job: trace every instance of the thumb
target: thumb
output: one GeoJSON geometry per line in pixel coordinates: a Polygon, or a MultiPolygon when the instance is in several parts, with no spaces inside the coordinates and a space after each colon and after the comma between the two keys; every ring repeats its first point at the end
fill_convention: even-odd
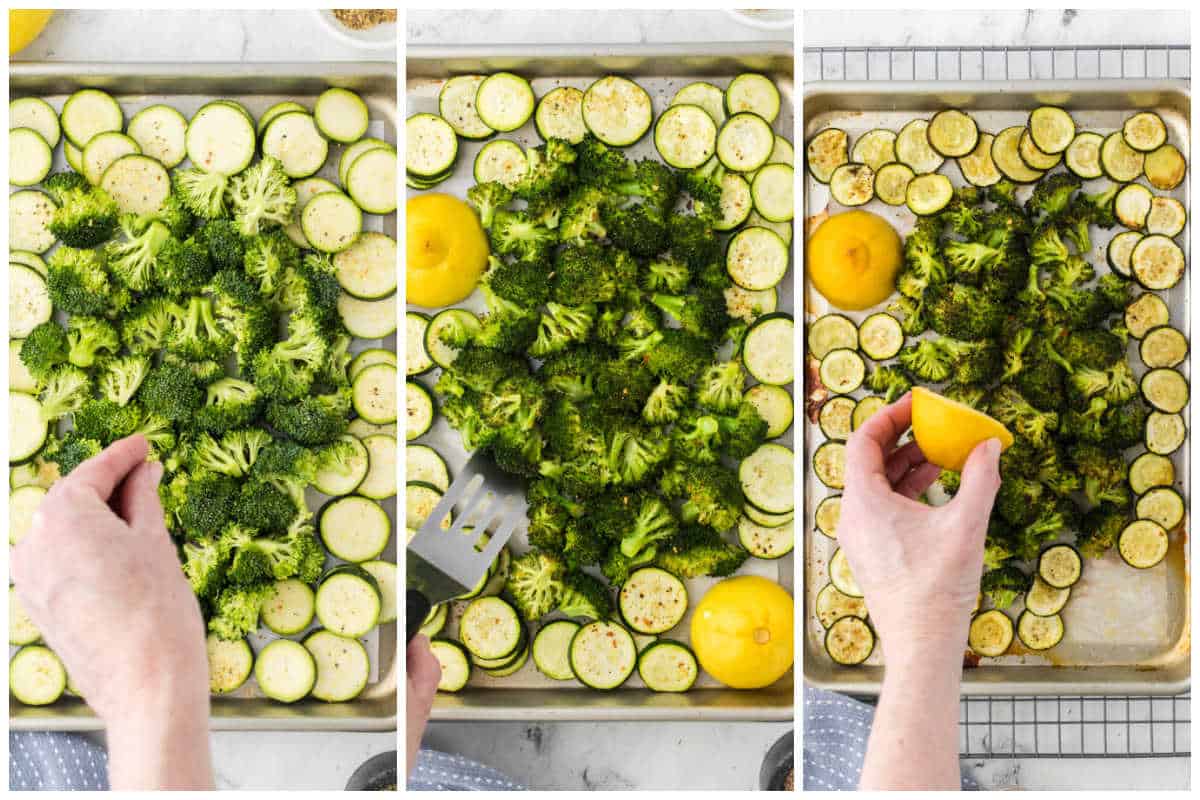
{"type": "Polygon", "coordinates": [[[143,461],[129,473],[119,489],[119,503],[117,509],[119,514],[132,529],[143,530],[149,525],[150,531],[162,526],[163,512],[157,490],[158,484],[163,472],[161,463],[154,461],[143,461]]]}
{"type": "Polygon", "coordinates": [[[441,678],[441,664],[433,654],[428,639],[422,635],[417,635],[408,646],[406,654],[406,663],[408,678],[423,702],[427,700],[431,702],[441,678]]]}
{"type": "Polygon", "coordinates": [[[986,519],[990,512],[1001,481],[999,471],[1000,441],[994,437],[977,445],[970,454],[962,470],[960,487],[952,502],[969,513],[986,519]]]}

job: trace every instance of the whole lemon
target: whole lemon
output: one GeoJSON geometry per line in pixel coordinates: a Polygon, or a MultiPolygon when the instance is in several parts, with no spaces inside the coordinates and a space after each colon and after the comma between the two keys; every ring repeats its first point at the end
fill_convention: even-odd
{"type": "Polygon", "coordinates": [[[749,575],[726,579],[712,587],[696,606],[691,625],[691,643],[701,667],[719,681],[733,688],[744,689],[762,688],[775,682],[791,668],[793,661],[793,624],[794,606],[792,596],[778,584],[763,577],[749,575]]]}

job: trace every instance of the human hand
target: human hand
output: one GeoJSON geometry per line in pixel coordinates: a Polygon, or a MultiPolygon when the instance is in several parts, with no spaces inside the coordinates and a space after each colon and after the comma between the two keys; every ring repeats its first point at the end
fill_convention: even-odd
{"type": "Polygon", "coordinates": [[[441,676],[441,664],[432,653],[428,639],[422,635],[416,635],[407,647],[406,658],[406,770],[410,773],[414,769],[422,738],[441,676]]]}
{"type": "Polygon", "coordinates": [[[896,448],[898,438],[911,424],[911,394],[873,415],[848,441],[846,452],[846,477],[837,534],[864,597],[889,663],[911,655],[939,653],[957,661],[965,645],[969,618],[978,596],[985,538],[991,507],[1000,484],[999,467],[1000,442],[994,438],[975,447],[964,466],[960,489],[948,504],[936,508],[915,500],[938,478],[941,469],[927,461],[914,440],[896,448]]]}
{"type": "Polygon", "coordinates": [[[205,632],[199,606],[181,569],[174,544],[167,533],[157,491],[162,465],[146,461],[147,441],[135,435],[115,443],[100,454],[84,462],[50,489],[33,518],[31,530],[11,551],[11,570],[18,596],[49,646],[58,654],[84,698],[109,727],[111,740],[114,729],[160,727],[168,714],[174,722],[202,719],[206,729],[209,697],[205,632]]]}

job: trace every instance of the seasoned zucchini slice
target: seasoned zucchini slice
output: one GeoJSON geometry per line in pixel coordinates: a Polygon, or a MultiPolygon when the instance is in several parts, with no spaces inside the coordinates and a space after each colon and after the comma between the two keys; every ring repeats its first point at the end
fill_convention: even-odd
{"type": "Polygon", "coordinates": [[[814,512],[814,520],[817,530],[823,534],[833,539],[837,539],[837,525],[840,519],[841,507],[841,495],[830,495],[821,500],[814,512]]]}
{"type": "Polygon", "coordinates": [[[897,160],[910,166],[918,175],[936,172],[944,162],[944,157],[931,147],[928,135],[929,122],[921,119],[915,119],[906,124],[897,135],[896,146],[897,160]]]}
{"type": "Polygon", "coordinates": [[[1078,133],[1063,156],[1067,169],[1081,179],[1088,180],[1101,177],[1104,173],[1100,158],[1100,152],[1104,137],[1097,133],[1085,131],[1078,133]]]}
{"type": "Polygon", "coordinates": [[[1066,150],[1075,136],[1076,130],[1074,120],[1065,110],[1052,106],[1042,106],[1031,112],[1027,126],[1034,144],[1045,154],[1059,154],[1066,150]]]}
{"type": "Polygon", "coordinates": [[[1150,111],[1142,111],[1131,116],[1123,123],[1122,134],[1125,140],[1132,149],[1144,152],[1151,152],[1165,143],[1167,138],[1167,132],[1166,125],[1158,114],[1150,111]]]}
{"type": "Polygon", "coordinates": [[[926,133],[931,147],[940,155],[950,158],[965,156],[973,151],[978,142],[979,135],[978,126],[972,117],[958,109],[948,109],[939,112],[933,116],[929,122],[926,133]]]}
{"type": "Polygon", "coordinates": [[[1122,188],[1113,199],[1113,208],[1118,221],[1127,228],[1137,231],[1141,230],[1145,227],[1153,199],[1153,195],[1144,185],[1131,183],[1122,188]]]}
{"type": "Polygon", "coordinates": [[[1126,308],[1124,314],[1124,319],[1126,327],[1133,338],[1140,339],[1150,330],[1156,327],[1168,324],[1170,320],[1170,313],[1166,302],[1158,295],[1151,292],[1145,292],[1131,302],[1126,308]]]}
{"type": "Polygon", "coordinates": [[[1083,562],[1079,552],[1072,546],[1068,544],[1056,544],[1042,551],[1038,561],[1037,574],[1045,583],[1056,589],[1062,589],[1071,587],[1081,579],[1083,562]]]}
{"type": "Polygon", "coordinates": [[[1032,183],[1040,179],[1044,175],[1044,171],[1031,169],[1021,158],[1019,152],[1019,144],[1020,138],[1025,129],[1021,126],[1013,126],[1002,130],[995,136],[991,148],[991,157],[997,169],[1008,179],[1017,183],[1032,183]]]}
{"type": "Polygon", "coordinates": [[[915,172],[908,166],[895,161],[883,165],[876,170],[874,188],[875,195],[884,203],[894,206],[901,206],[905,204],[908,186],[915,176],[915,172]]]}
{"type": "Polygon", "coordinates": [[[1186,510],[1184,502],[1178,491],[1171,487],[1162,486],[1154,488],[1148,491],[1139,498],[1136,504],[1136,516],[1140,519],[1149,519],[1159,524],[1167,531],[1172,530],[1182,522],[1186,510]]]}
{"type": "Polygon", "coordinates": [[[871,169],[876,171],[885,164],[896,161],[895,145],[897,137],[895,132],[885,129],[874,129],[864,134],[857,139],[851,152],[850,161],[867,164],[871,169]]]}
{"type": "Polygon", "coordinates": [[[1110,241],[1106,251],[1106,260],[1113,271],[1125,277],[1132,277],[1131,258],[1133,249],[1145,235],[1138,231],[1124,231],[1115,235],[1110,241]]]}
{"type": "Polygon", "coordinates": [[[1183,251],[1175,241],[1169,237],[1159,234],[1146,236],[1137,243],[1131,253],[1131,270],[1134,277],[1142,287],[1154,291],[1158,291],[1172,288],[1178,284],[1182,277],[1186,268],[1186,261],[1183,251]]]}
{"type": "Polygon", "coordinates": [[[1151,411],[1146,420],[1144,441],[1148,451],[1161,455],[1170,455],[1182,446],[1187,436],[1186,424],[1182,416],[1177,413],[1165,413],[1158,411],[1151,411]]]}
{"type": "Polygon", "coordinates": [[[867,317],[860,326],[858,335],[859,347],[866,356],[876,361],[882,361],[895,357],[903,347],[905,340],[905,335],[898,320],[893,316],[885,312],[878,312],[867,317]]]}
{"type": "Polygon", "coordinates": [[[1038,616],[1026,610],[1020,615],[1017,625],[1017,634],[1021,642],[1028,650],[1041,651],[1052,648],[1061,642],[1065,632],[1064,624],[1060,615],[1038,616]]]}
{"type": "Polygon", "coordinates": [[[1170,544],[1167,530],[1157,522],[1149,519],[1138,519],[1128,524],[1120,533],[1117,544],[1119,554],[1126,563],[1137,569],[1146,569],[1156,566],[1165,558],[1170,544]]]}
{"type": "Polygon", "coordinates": [[[830,559],[829,564],[830,579],[833,586],[843,594],[851,597],[860,598],[864,595],[852,573],[843,549],[839,548],[830,559]]]}
{"type": "Polygon", "coordinates": [[[1148,181],[1157,189],[1164,191],[1170,191],[1181,184],[1186,173],[1186,161],[1178,149],[1173,144],[1165,144],[1145,156],[1143,168],[1148,181]]]}
{"type": "Polygon", "coordinates": [[[846,207],[854,207],[866,204],[874,198],[874,172],[868,165],[852,162],[840,166],[835,169],[829,181],[831,195],[834,200],[846,207]]]}
{"type": "Polygon", "coordinates": [[[1136,457],[1129,467],[1128,478],[1131,491],[1136,495],[1141,495],[1153,488],[1173,485],[1175,481],[1175,471],[1173,462],[1166,456],[1148,452],[1136,457]]]}
{"type": "Polygon", "coordinates": [[[820,590],[815,599],[815,611],[819,620],[823,627],[828,629],[834,622],[842,618],[851,616],[866,619],[868,612],[864,598],[848,596],[839,591],[831,582],[820,590]]]}
{"type": "Polygon", "coordinates": [[[906,187],[906,204],[911,211],[920,216],[929,216],[940,212],[948,206],[953,197],[953,187],[948,177],[941,174],[928,174],[916,176],[906,187]]]}
{"type": "Polygon", "coordinates": [[[1183,231],[1187,221],[1187,213],[1182,203],[1173,197],[1153,197],[1149,211],[1145,221],[1145,231],[1150,234],[1159,234],[1174,237],[1183,231]]]}
{"type": "Polygon", "coordinates": [[[1032,586],[1027,592],[1025,598],[1025,610],[1038,616],[1051,616],[1059,613],[1065,606],[1070,597],[1071,587],[1059,588],[1052,587],[1039,576],[1035,574],[1032,586]]]}
{"type": "Polygon", "coordinates": [[[859,344],[859,332],[854,322],[844,315],[834,313],[821,316],[809,326],[807,337],[807,346],[810,354],[817,359],[822,359],[831,351],[837,349],[857,349],[859,344]]]}
{"type": "Polygon", "coordinates": [[[869,395],[859,400],[854,411],[852,418],[852,430],[856,430],[860,427],[875,413],[887,405],[886,401],[883,397],[875,395],[869,395]]]}
{"type": "Polygon", "coordinates": [[[818,446],[813,455],[813,465],[816,476],[824,485],[832,489],[840,490],[844,488],[845,470],[845,444],[841,442],[827,441],[818,446]]]}
{"type": "Polygon", "coordinates": [[[1048,154],[1041,151],[1033,142],[1029,130],[1025,128],[1018,141],[1018,155],[1031,169],[1042,170],[1050,170],[1059,164],[1063,158],[1063,153],[1048,154]]]}
{"type": "Polygon", "coordinates": [[[991,609],[977,614],[972,618],[969,629],[968,642],[970,649],[978,655],[985,657],[998,657],[1007,652],[1013,640],[1014,628],[1012,621],[1004,612],[997,609],[991,609]]]}
{"type": "Polygon", "coordinates": [[[1153,408],[1166,413],[1177,413],[1187,406],[1189,398],[1189,389],[1186,379],[1176,370],[1168,368],[1157,368],[1149,371],[1143,375],[1140,386],[1143,397],[1153,408]]]}
{"type": "Polygon", "coordinates": [[[848,395],[838,395],[828,399],[821,407],[818,417],[818,424],[823,434],[830,440],[844,441],[849,438],[853,411],[856,405],[856,400],[848,395]]]}
{"type": "Polygon", "coordinates": [[[964,180],[971,185],[979,187],[987,187],[998,183],[1003,177],[993,161],[991,153],[995,137],[991,133],[980,133],[976,147],[968,154],[957,159],[957,164],[964,180]]]}
{"type": "Polygon", "coordinates": [[[862,619],[856,616],[845,616],[832,623],[826,632],[824,643],[826,651],[835,662],[842,665],[851,666],[865,662],[873,651],[875,644],[875,636],[869,625],[862,619]]]}
{"type": "Polygon", "coordinates": [[[849,161],[848,137],[845,131],[835,128],[828,128],[818,133],[810,139],[806,147],[806,159],[809,171],[813,178],[822,184],[828,184],[835,170],[849,161]]]}
{"type": "Polygon", "coordinates": [[[1101,145],[1100,154],[1101,166],[1105,173],[1111,180],[1122,183],[1127,183],[1135,180],[1143,173],[1145,154],[1135,150],[1126,143],[1121,132],[1116,131],[1106,136],[1101,145]]]}
{"type": "Polygon", "coordinates": [[[1140,358],[1148,368],[1175,367],[1186,359],[1188,352],[1188,343],[1186,337],[1179,331],[1167,325],[1162,325],[1149,330],[1142,338],[1139,349],[1140,358]]]}
{"type": "Polygon", "coordinates": [[[866,375],[866,364],[857,351],[846,349],[838,349],[830,352],[820,362],[819,375],[823,384],[833,393],[844,394],[857,390],[862,384],[866,375]]]}
{"type": "Polygon", "coordinates": [[[773,443],[766,443],[761,445],[751,454],[742,460],[738,467],[738,475],[746,502],[769,514],[785,514],[794,510],[794,454],[789,448],[773,443]]]}

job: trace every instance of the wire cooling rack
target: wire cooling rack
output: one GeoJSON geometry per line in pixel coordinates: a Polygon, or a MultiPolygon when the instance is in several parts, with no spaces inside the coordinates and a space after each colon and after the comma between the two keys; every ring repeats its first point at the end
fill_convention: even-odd
{"type": "Polygon", "coordinates": [[[1009,80],[1133,79],[1149,78],[1190,79],[1190,47],[1186,45],[1095,45],[1070,47],[1035,46],[893,47],[838,46],[804,48],[803,72],[804,80],[891,81],[957,80],[970,81],[1009,80]]]}
{"type": "MultiPolygon", "coordinates": [[[[963,697],[960,707],[959,746],[962,758],[989,758],[1186,757],[1190,755],[1190,694],[1166,697],[1126,696],[963,697]]],[[[803,76],[806,81],[975,81],[1127,79],[1190,79],[1190,47],[1186,45],[1100,45],[1069,47],[1032,46],[900,47],[837,46],[804,48],[803,76]]]]}

